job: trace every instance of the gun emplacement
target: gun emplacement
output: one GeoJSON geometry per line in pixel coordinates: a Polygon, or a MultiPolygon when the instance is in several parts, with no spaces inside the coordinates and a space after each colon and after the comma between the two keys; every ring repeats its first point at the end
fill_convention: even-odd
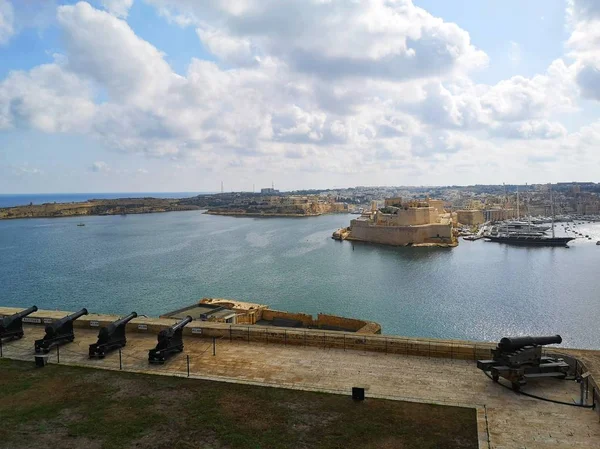
{"type": "Polygon", "coordinates": [[[73,322],[80,317],[88,314],[87,308],[84,308],[79,311],[64,317],[46,326],[45,330],[45,334],[43,338],[35,341],[35,352],[37,353],[41,352],[46,353],[53,347],[68,342],[72,342],[75,338],[73,328],[73,322]]]}
{"type": "Polygon", "coordinates": [[[23,318],[24,318],[38,310],[37,306],[32,306],[20,312],[18,312],[12,315],[3,317],[0,321],[0,339],[9,338],[19,339],[24,336],[23,325],[23,318]]]}
{"type": "Polygon", "coordinates": [[[98,339],[96,343],[89,346],[89,358],[96,357],[103,358],[109,351],[126,346],[126,327],[127,323],[138,316],[136,312],[132,312],[132,313],[101,328],[98,335],[98,339]]]}

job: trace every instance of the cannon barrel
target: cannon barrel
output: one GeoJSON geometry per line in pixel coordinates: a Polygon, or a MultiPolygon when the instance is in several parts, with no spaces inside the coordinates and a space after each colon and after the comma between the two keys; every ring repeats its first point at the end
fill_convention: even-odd
{"type": "Polygon", "coordinates": [[[562,343],[562,337],[559,335],[552,336],[548,336],[534,337],[530,336],[518,337],[505,337],[501,339],[499,343],[497,347],[503,351],[512,351],[517,350],[526,346],[540,346],[552,344],[558,344],[562,343]]]}
{"type": "Polygon", "coordinates": [[[138,314],[134,311],[128,315],[112,323],[115,327],[117,327],[127,323],[138,316],[138,314]]]}
{"type": "Polygon", "coordinates": [[[46,326],[45,330],[47,334],[52,334],[58,329],[67,323],[73,321],[82,316],[89,314],[86,308],[81,309],[81,310],[70,315],[68,315],[47,326],[46,326]]]}
{"type": "Polygon", "coordinates": [[[188,316],[181,321],[173,325],[170,329],[174,332],[181,328],[185,327],[185,326],[193,320],[191,316],[188,315],[188,316]]]}
{"type": "Polygon", "coordinates": [[[130,321],[138,316],[136,312],[132,312],[132,313],[120,319],[115,321],[100,329],[98,337],[100,339],[108,339],[112,333],[113,333],[121,326],[125,325],[130,321]]]}
{"type": "Polygon", "coordinates": [[[33,306],[31,307],[26,309],[20,312],[18,312],[12,315],[4,317],[0,323],[0,326],[5,326],[7,327],[16,320],[22,319],[23,318],[38,310],[37,306],[33,306]]]}
{"type": "Polygon", "coordinates": [[[13,315],[12,318],[17,319],[21,319],[37,311],[38,310],[37,306],[34,305],[34,306],[28,308],[24,310],[13,315]]]}

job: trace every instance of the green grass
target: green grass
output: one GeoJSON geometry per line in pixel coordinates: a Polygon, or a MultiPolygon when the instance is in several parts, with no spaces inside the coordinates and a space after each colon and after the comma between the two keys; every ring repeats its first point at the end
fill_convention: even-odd
{"type": "Polygon", "coordinates": [[[476,413],[474,409],[372,399],[356,403],[346,396],[167,377],[126,373],[53,365],[40,369],[29,363],[0,359],[0,448],[100,448],[111,449],[137,447],[151,448],[262,449],[312,448],[323,449],[382,448],[425,449],[429,448],[466,449],[477,448],[476,413]]]}

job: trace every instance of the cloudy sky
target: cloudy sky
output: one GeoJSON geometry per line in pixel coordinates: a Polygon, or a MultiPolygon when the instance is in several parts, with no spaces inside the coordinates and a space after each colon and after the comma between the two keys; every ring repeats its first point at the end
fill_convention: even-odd
{"type": "Polygon", "coordinates": [[[274,184],[283,190],[364,185],[430,185],[515,182],[600,181],[600,0],[507,0],[503,1],[439,0],[94,0],[86,1],[0,0],[0,193],[136,191],[218,191],[222,180],[226,190],[249,190],[274,184]]]}

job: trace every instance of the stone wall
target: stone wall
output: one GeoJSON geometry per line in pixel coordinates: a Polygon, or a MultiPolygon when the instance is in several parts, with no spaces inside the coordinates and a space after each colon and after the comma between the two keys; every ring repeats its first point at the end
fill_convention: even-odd
{"type": "Polygon", "coordinates": [[[436,210],[431,207],[414,207],[412,208],[399,208],[396,214],[385,214],[378,212],[376,218],[378,225],[399,226],[420,225],[434,223],[437,219],[438,215],[436,210]]]}
{"type": "Polygon", "coordinates": [[[297,313],[281,311],[274,310],[268,309],[263,309],[261,319],[267,321],[273,321],[273,319],[278,318],[293,320],[301,322],[304,326],[308,327],[313,325],[313,319],[312,315],[301,313],[297,313]]]}
{"type": "MultiPolygon", "coordinates": [[[[266,343],[333,348],[418,356],[473,360],[490,358],[495,344],[491,343],[456,340],[445,340],[355,333],[351,332],[327,331],[316,329],[295,329],[252,325],[248,326],[194,321],[184,328],[186,338],[215,338],[227,340],[242,340],[251,343],[266,343]]],[[[137,332],[157,335],[159,331],[177,322],[179,320],[169,319],[138,317],[128,323],[126,332],[137,332]]],[[[121,317],[114,315],[89,314],[80,318],[74,322],[74,327],[98,329],[121,317]]],[[[28,317],[29,324],[42,326],[67,315],[73,312],[39,310],[28,317]]],[[[23,309],[0,307],[0,317],[13,314],[23,309]]],[[[570,351],[562,348],[561,353],[570,351]]]]}
{"type": "Polygon", "coordinates": [[[357,333],[374,334],[381,334],[381,326],[377,323],[356,319],[330,315],[319,313],[315,323],[317,327],[325,326],[338,327],[336,328],[351,330],[357,333]]]}
{"type": "Polygon", "coordinates": [[[452,243],[452,230],[451,225],[437,224],[433,224],[418,226],[378,226],[370,225],[368,221],[352,220],[351,225],[351,233],[349,239],[392,245],[405,245],[415,243],[452,243]]]}
{"type": "Polygon", "coordinates": [[[482,210],[458,210],[456,213],[458,222],[464,225],[476,225],[484,223],[484,215],[482,210]]]}
{"type": "MultiPolygon", "coordinates": [[[[260,343],[274,343],[333,348],[433,357],[443,357],[474,360],[480,358],[489,358],[491,354],[490,350],[496,346],[489,343],[476,343],[467,341],[424,339],[345,332],[314,329],[282,328],[270,326],[248,325],[233,325],[195,320],[184,328],[183,332],[186,337],[213,337],[221,339],[238,340],[260,343]]],[[[159,331],[174,324],[180,320],[171,319],[138,317],[127,323],[127,332],[137,332],[157,335],[159,331]]],[[[90,314],[81,317],[74,322],[74,329],[88,328],[99,329],[121,317],[114,315],[90,314]]],[[[73,312],[39,310],[29,316],[27,324],[44,326],[73,312]]],[[[23,309],[0,307],[0,317],[13,314],[23,309]]]]}

